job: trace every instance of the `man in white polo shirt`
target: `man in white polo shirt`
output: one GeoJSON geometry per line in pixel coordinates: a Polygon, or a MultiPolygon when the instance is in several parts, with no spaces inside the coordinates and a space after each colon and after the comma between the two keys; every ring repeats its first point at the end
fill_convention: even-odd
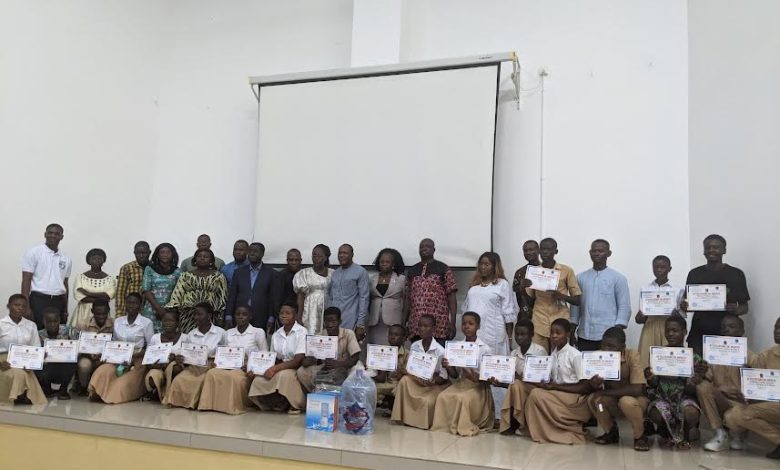
{"type": "Polygon", "coordinates": [[[48,225],[44,234],[45,243],[32,248],[25,253],[22,264],[22,280],[21,291],[29,300],[29,307],[32,312],[34,321],[39,329],[43,329],[43,310],[50,306],[57,308],[61,316],[61,323],[65,323],[67,319],[68,287],[68,279],[71,273],[72,259],[57,249],[63,237],[64,231],[61,225],[54,223],[48,225]]]}

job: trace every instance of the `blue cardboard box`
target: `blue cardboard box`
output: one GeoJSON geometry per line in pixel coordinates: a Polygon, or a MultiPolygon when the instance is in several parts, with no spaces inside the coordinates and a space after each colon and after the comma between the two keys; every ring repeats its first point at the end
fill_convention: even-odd
{"type": "Polygon", "coordinates": [[[333,432],[337,428],[338,412],[338,402],[340,394],[336,392],[315,392],[307,395],[305,428],[321,431],[333,432]]]}

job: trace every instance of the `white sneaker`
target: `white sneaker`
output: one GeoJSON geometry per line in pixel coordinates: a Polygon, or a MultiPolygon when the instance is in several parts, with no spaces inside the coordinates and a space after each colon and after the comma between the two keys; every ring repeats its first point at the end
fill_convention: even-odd
{"type": "Polygon", "coordinates": [[[729,449],[738,451],[745,450],[746,446],[744,439],[744,434],[740,433],[730,433],[730,442],[729,449]]]}
{"type": "Polygon", "coordinates": [[[726,450],[729,448],[729,441],[727,433],[722,428],[715,431],[715,436],[702,447],[706,450],[714,452],[718,452],[726,450]]]}

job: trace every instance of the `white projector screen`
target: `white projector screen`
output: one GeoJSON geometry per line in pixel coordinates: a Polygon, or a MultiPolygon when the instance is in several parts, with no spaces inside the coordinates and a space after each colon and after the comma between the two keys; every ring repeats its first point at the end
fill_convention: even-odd
{"type": "Polygon", "coordinates": [[[379,250],[388,246],[399,250],[409,266],[418,260],[418,243],[424,237],[436,241],[437,258],[454,267],[475,267],[479,254],[492,248],[492,203],[494,146],[499,64],[492,64],[439,70],[259,86],[259,140],[258,185],[254,239],[266,244],[265,263],[285,263],[287,249],[294,247],[302,251],[304,262],[309,262],[312,247],[323,242],[332,248],[331,264],[337,264],[337,246],[347,242],[354,247],[356,263],[371,264],[379,250]]]}

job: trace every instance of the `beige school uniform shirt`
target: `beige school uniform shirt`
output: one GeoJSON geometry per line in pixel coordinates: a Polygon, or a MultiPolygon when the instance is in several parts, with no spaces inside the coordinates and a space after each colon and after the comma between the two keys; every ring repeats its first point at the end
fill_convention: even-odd
{"type": "MultiPolygon", "coordinates": [[[[532,318],[535,333],[546,338],[550,338],[550,327],[553,321],[560,318],[570,319],[570,311],[569,304],[562,300],[557,300],[549,293],[529,288],[526,291],[528,295],[536,299],[534,305],[532,318]]],[[[562,294],[570,296],[582,295],[582,292],[577,280],[575,272],[570,267],[556,262],[553,269],[560,271],[559,281],[557,290],[562,294]]]]}

